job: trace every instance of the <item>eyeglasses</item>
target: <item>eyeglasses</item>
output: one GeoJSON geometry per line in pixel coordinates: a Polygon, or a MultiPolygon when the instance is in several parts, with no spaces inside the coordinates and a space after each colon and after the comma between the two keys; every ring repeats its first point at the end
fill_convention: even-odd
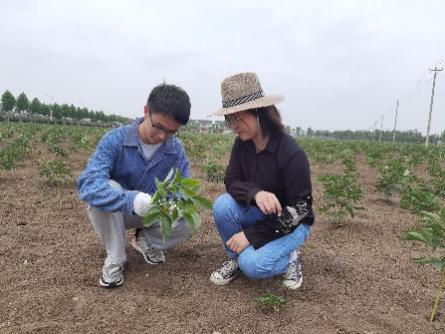
{"type": "Polygon", "coordinates": [[[162,125],[158,123],[154,123],[153,121],[151,112],[149,113],[149,117],[151,124],[151,126],[155,129],[160,132],[162,132],[168,136],[169,137],[171,137],[177,135],[178,129],[172,130],[170,130],[166,128],[162,125]]]}
{"type": "Polygon", "coordinates": [[[243,117],[244,113],[235,113],[237,114],[226,115],[225,117],[225,121],[228,126],[231,127],[240,122],[243,121],[243,117]]]}

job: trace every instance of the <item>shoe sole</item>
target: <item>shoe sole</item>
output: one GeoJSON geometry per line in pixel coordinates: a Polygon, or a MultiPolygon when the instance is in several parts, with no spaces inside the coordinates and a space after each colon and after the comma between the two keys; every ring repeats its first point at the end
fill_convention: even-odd
{"type": "Polygon", "coordinates": [[[210,281],[215,284],[218,285],[222,286],[227,284],[229,283],[240,276],[242,274],[240,273],[235,276],[231,278],[227,279],[222,279],[214,277],[213,274],[210,277],[210,281]]]}
{"type": "Polygon", "coordinates": [[[137,243],[136,240],[137,239],[132,239],[131,242],[131,246],[137,251],[143,255],[144,259],[148,264],[155,265],[161,264],[165,262],[165,260],[157,262],[155,262],[149,259],[137,243]]]}
{"type": "Polygon", "coordinates": [[[107,283],[109,282],[104,281],[102,277],[100,277],[99,282],[100,286],[107,288],[115,288],[120,286],[124,283],[124,279],[123,277],[120,281],[112,283],[107,283]]]}
{"type": "Polygon", "coordinates": [[[302,278],[300,281],[296,283],[295,281],[291,280],[284,280],[283,283],[283,287],[284,287],[291,290],[295,290],[299,289],[302,286],[303,280],[302,278]],[[289,285],[285,284],[286,281],[291,282],[295,284],[289,285]]]}

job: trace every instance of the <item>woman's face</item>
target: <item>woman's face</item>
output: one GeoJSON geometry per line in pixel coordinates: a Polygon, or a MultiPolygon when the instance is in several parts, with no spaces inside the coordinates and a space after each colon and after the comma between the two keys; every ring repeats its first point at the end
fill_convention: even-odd
{"type": "Polygon", "coordinates": [[[257,135],[258,131],[258,124],[257,117],[251,113],[247,111],[242,111],[237,113],[226,115],[225,118],[227,124],[233,131],[237,133],[242,141],[253,139],[257,135]]]}

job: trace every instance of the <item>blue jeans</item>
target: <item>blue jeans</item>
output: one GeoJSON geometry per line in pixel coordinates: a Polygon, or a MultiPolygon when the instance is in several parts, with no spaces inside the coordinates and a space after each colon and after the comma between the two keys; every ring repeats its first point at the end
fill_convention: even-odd
{"type": "Polygon", "coordinates": [[[253,225],[256,221],[264,219],[262,212],[256,207],[252,206],[248,209],[236,201],[227,192],[217,198],[213,205],[213,214],[215,223],[224,245],[225,250],[229,258],[237,259],[239,265],[242,272],[251,279],[260,279],[267,278],[285,273],[289,265],[290,254],[295,250],[298,250],[310,233],[310,225],[302,224],[291,233],[270,242],[256,250],[251,244],[239,254],[236,254],[227,247],[226,242],[235,234],[247,227],[253,225]]]}

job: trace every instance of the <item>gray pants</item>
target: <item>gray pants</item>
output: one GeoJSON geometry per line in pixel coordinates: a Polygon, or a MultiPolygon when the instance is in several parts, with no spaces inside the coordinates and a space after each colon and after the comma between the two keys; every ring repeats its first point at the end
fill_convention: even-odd
{"type": "MultiPolygon", "coordinates": [[[[131,216],[125,215],[121,212],[106,212],[94,207],[88,206],[87,210],[90,221],[103,245],[104,245],[107,253],[107,257],[105,261],[105,266],[112,263],[117,264],[126,262],[125,239],[125,230],[132,228],[142,228],[141,233],[144,238],[150,243],[153,248],[161,250],[167,249],[183,241],[187,240],[190,235],[187,222],[182,217],[172,224],[172,233],[169,239],[163,241],[162,235],[160,231],[160,223],[155,223],[148,227],[144,227],[143,222],[143,218],[136,215],[131,216]]],[[[116,189],[122,189],[121,185],[113,180],[109,180],[109,184],[116,189]]]]}

